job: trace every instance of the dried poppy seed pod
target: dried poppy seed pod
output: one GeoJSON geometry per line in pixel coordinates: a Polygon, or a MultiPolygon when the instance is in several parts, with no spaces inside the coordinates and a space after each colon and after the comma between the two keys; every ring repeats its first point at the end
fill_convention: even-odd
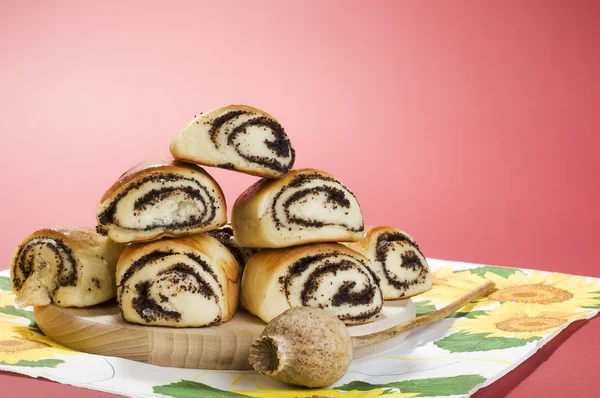
{"type": "Polygon", "coordinates": [[[299,386],[312,387],[325,387],[339,380],[351,364],[353,348],[360,348],[381,342],[420,326],[445,318],[471,301],[486,295],[495,289],[495,283],[488,281],[446,306],[385,330],[351,338],[344,324],[336,317],[321,309],[309,307],[293,307],[271,320],[265,328],[260,338],[254,342],[250,349],[249,362],[259,372],[282,382],[299,386]]]}
{"type": "Polygon", "coordinates": [[[306,307],[295,307],[286,311],[269,322],[262,333],[261,338],[254,342],[250,349],[249,362],[259,373],[267,375],[285,383],[308,387],[321,387],[330,385],[340,379],[346,372],[352,361],[352,343],[351,338],[344,324],[336,317],[321,309],[306,307]]]}

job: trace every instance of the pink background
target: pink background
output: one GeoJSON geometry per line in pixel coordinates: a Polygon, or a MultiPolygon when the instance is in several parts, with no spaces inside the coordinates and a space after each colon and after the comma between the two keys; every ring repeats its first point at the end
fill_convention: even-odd
{"type": "MultiPolygon", "coordinates": [[[[199,112],[231,103],[243,103],[261,107],[281,120],[298,153],[296,167],[317,167],[333,173],[357,194],[367,223],[396,225],[412,234],[430,257],[551,270],[600,277],[597,249],[600,189],[600,2],[582,1],[435,2],[263,1],[248,5],[222,5],[217,2],[126,2],[52,2],[0,1],[0,122],[3,180],[0,214],[4,226],[0,243],[0,269],[8,267],[13,249],[30,231],[58,224],[94,225],[94,207],[104,191],[123,171],[146,157],[167,155],[169,143],[178,128],[199,112]]],[[[597,318],[569,332],[501,381],[477,396],[585,396],[600,387],[597,377],[600,323],[597,318]]],[[[25,392],[38,389],[76,397],[81,390],[2,374],[0,383],[25,392]]],[[[240,173],[209,169],[225,190],[229,205],[255,178],[240,173]]]]}

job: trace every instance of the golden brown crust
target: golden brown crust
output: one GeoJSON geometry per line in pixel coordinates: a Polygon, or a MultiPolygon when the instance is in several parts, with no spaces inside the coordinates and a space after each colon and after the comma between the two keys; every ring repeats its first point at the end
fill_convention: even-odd
{"type": "Polygon", "coordinates": [[[359,252],[369,258],[370,258],[369,253],[372,245],[374,245],[376,241],[378,236],[384,233],[401,233],[411,239],[412,243],[415,243],[414,239],[405,232],[394,227],[390,226],[368,226],[365,228],[366,232],[364,238],[359,241],[355,242],[348,242],[342,243],[346,246],[350,248],[359,252]]]}
{"type": "Polygon", "coordinates": [[[367,237],[369,237],[383,233],[388,232],[396,233],[397,232],[401,233],[406,236],[409,237],[414,243],[414,239],[411,237],[405,232],[397,228],[390,226],[370,226],[367,231],[367,237]]]}
{"type": "Polygon", "coordinates": [[[105,244],[107,239],[107,238],[97,233],[94,229],[85,227],[85,228],[62,226],[54,227],[56,228],[39,231],[35,235],[43,235],[47,233],[58,237],[62,236],[64,240],[68,241],[70,246],[73,248],[80,248],[84,250],[90,247],[105,244]],[[43,233],[38,233],[43,231],[43,233]]]}
{"type": "Polygon", "coordinates": [[[267,267],[265,271],[269,272],[269,267],[274,265],[270,263],[292,263],[301,258],[315,254],[330,254],[336,252],[356,257],[364,261],[368,261],[363,255],[352,249],[342,244],[328,242],[330,243],[318,243],[292,247],[277,249],[264,249],[257,253],[252,259],[257,262],[265,263],[267,267]],[[256,259],[253,258],[258,255],[256,259]]]}
{"type": "Polygon", "coordinates": [[[305,168],[303,169],[291,170],[287,175],[279,179],[261,179],[252,185],[239,196],[234,204],[233,210],[234,209],[238,208],[238,211],[248,206],[251,206],[260,201],[264,196],[277,191],[282,188],[295,178],[298,174],[304,174],[315,173],[327,177],[336,178],[330,174],[323,171],[311,168],[305,168]]]}
{"type": "Polygon", "coordinates": [[[117,181],[105,192],[100,201],[101,203],[114,196],[117,191],[131,182],[144,176],[152,173],[158,171],[170,172],[175,171],[180,168],[202,173],[202,174],[209,175],[202,168],[194,164],[179,161],[169,158],[165,158],[161,159],[148,159],[134,166],[121,175],[117,181]]]}
{"type": "Polygon", "coordinates": [[[368,254],[369,249],[372,244],[374,239],[379,235],[386,232],[396,233],[397,232],[402,232],[396,228],[389,226],[366,226],[365,228],[366,232],[364,237],[360,241],[352,242],[344,242],[343,244],[350,248],[359,252],[364,255],[368,254]]]}

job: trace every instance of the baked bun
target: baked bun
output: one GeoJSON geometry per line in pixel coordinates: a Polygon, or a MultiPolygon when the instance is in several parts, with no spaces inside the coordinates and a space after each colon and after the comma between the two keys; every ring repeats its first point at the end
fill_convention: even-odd
{"type": "Polygon", "coordinates": [[[240,268],[232,254],[217,239],[205,234],[161,240],[149,243],[132,244],[124,251],[119,260],[116,273],[118,289],[117,296],[122,315],[126,321],[139,324],[178,327],[192,327],[217,325],[231,319],[238,306],[240,279],[240,268]]]}
{"type": "Polygon", "coordinates": [[[432,275],[426,259],[420,250],[417,244],[411,236],[397,228],[381,226],[369,230],[362,241],[346,244],[351,248],[358,251],[370,260],[368,265],[377,276],[385,300],[404,299],[424,292],[432,288],[432,275]]]}
{"type": "Polygon", "coordinates": [[[322,308],[336,316],[347,325],[366,323],[376,319],[383,305],[383,299],[381,291],[367,265],[369,261],[357,252],[337,243],[322,243],[282,249],[264,249],[252,256],[246,265],[242,280],[241,304],[251,313],[268,322],[291,307],[304,306],[322,308]]]}
{"type": "Polygon", "coordinates": [[[364,236],[364,228],[362,214],[359,204],[353,193],[332,175],[315,169],[292,170],[288,175],[278,180],[263,179],[251,186],[237,199],[232,210],[231,222],[236,239],[243,247],[260,248],[278,248],[317,242],[358,241],[364,236]]]}
{"type": "Polygon", "coordinates": [[[278,178],[288,173],[293,166],[295,159],[295,152],[285,131],[276,119],[267,113],[253,107],[241,105],[231,105],[202,114],[190,122],[178,132],[172,141],[170,149],[174,158],[188,162],[234,170],[257,176],[271,178],[278,178]]]}
{"type": "Polygon", "coordinates": [[[107,233],[110,238],[118,242],[130,243],[155,240],[165,236],[169,237],[190,235],[218,228],[227,223],[226,205],[222,190],[216,181],[200,167],[171,160],[143,162],[126,172],[103,196],[96,210],[99,232],[107,233]]]}
{"type": "Polygon", "coordinates": [[[83,307],[95,305],[114,298],[116,294],[115,269],[118,258],[124,249],[123,245],[114,242],[91,229],[71,227],[58,227],[54,229],[45,229],[35,232],[22,241],[12,259],[11,268],[12,288],[17,297],[16,304],[21,307],[30,306],[43,306],[52,303],[64,307],[83,307]]]}

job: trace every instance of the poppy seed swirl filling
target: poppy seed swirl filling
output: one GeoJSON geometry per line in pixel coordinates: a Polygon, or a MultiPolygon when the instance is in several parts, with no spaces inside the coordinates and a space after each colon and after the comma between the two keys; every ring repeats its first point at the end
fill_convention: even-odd
{"type": "Polygon", "coordinates": [[[336,316],[346,324],[352,324],[368,322],[374,320],[380,312],[383,305],[383,298],[375,278],[365,263],[361,260],[343,253],[334,252],[326,254],[319,254],[305,257],[295,262],[289,269],[289,273],[280,280],[290,306],[310,306],[324,309],[336,316]]]}
{"type": "Polygon", "coordinates": [[[56,267],[52,270],[56,277],[57,282],[49,294],[54,294],[59,287],[64,286],[76,286],[78,281],[77,263],[70,248],[60,239],[42,236],[38,236],[23,243],[17,251],[16,260],[13,266],[13,285],[18,292],[21,289],[26,280],[35,272],[47,267],[56,267]],[[50,259],[54,260],[52,265],[50,259]]]}
{"type": "Polygon", "coordinates": [[[211,141],[216,149],[223,151],[235,163],[229,162],[218,165],[224,168],[236,168],[236,163],[245,163],[251,165],[257,165],[273,171],[280,175],[286,174],[293,166],[295,159],[295,152],[282,126],[274,119],[249,110],[232,110],[221,114],[210,121],[203,122],[210,126],[208,132],[211,141]]]}
{"type": "Polygon", "coordinates": [[[237,243],[234,239],[234,233],[232,227],[227,225],[218,229],[206,232],[207,234],[215,238],[229,250],[236,260],[239,266],[243,269],[246,263],[251,256],[256,253],[256,249],[245,248],[237,244],[237,243]]]}
{"type": "Polygon", "coordinates": [[[217,213],[221,212],[221,193],[194,178],[173,173],[159,173],[146,176],[129,184],[112,199],[98,216],[99,226],[102,231],[111,226],[135,231],[172,230],[181,230],[202,228],[212,225],[217,217],[217,213]]]}
{"type": "Polygon", "coordinates": [[[209,326],[221,323],[223,311],[221,306],[224,300],[221,283],[209,264],[199,255],[171,250],[155,250],[136,259],[123,274],[119,282],[117,298],[122,311],[125,305],[133,309],[138,318],[126,320],[149,325],[165,325],[169,326],[174,322],[180,325],[209,326]]]}
{"type": "Polygon", "coordinates": [[[299,174],[279,191],[274,197],[271,207],[272,218],[278,230],[285,229],[289,231],[311,229],[327,227],[339,228],[353,232],[362,232],[364,228],[360,207],[353,193],[334,178],[317,173],[299,174]]]}
{"type": "Polygon", "coordinates": [[[415,241],[407,235],[400,232],[385,232],[377,235],[374,248],[374,260],[372,266],[380,279],[380,284],[386,298],[399,298],[411,296],[429,289],[431,285],[431,272],[424,256],[415,241]]]}

